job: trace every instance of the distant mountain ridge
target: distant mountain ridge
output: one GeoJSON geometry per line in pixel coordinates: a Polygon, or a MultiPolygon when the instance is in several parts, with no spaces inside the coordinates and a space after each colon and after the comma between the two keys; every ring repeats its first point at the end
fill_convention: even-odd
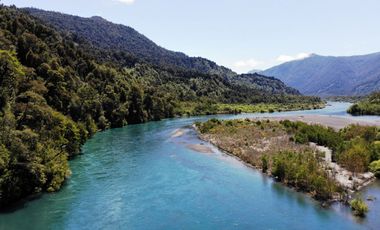
{"type": "Polygon", "coordinates": [[[330,56],[323,56],[314,54],[307,58],[289,62],[273,67],[260,73],[269,76],[273,76],[281,80],[288,85],[297,89],[302,93],[308,95],[328,96],[347,95],[365,95],[380,89],[380,52],[374,54],[351,56],[338,57],[330,56]]]}

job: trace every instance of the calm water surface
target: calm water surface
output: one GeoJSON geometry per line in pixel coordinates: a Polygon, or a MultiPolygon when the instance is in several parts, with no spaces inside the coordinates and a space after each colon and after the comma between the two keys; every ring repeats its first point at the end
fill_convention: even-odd
{"type": "MultiPolygon", "coordinates": [[[[178,138],[173,138],[172,134],[177,129],[187,127],[196,121],[209,119],[211,117],[198,117],[194,118],[172,119],[115,129],[97,134],[83,146],[83,154],[70,162],[73,174],[61,191],[54,194],[46,194],[38,199],[28,202],[16,210],[0,214],[0,229],[149,229],[380,229],[380,183],[375,183],[362,192],[365,197],[370,194],[379,198],[369,204],[371,210],[366,220],[355,220],[347,207],[339,205],[326,209],[321,207],[309,197],[291,190],[277,183],[253,169],[246,166],[239,161],[220,152],[214,148],[215,154],[204,154],[188,149],[186,145],[202,143],[191,129],[185,129],[186,134],[178,138]]],[[[285,115],[304,114],[319,114],[348,116],[345,112],[349,103],[334,103],[325,109],[310,111],[286,112],[281,114],[285,115]]],[[[238,116],[226,115],[216,116],[224,119],[260,116],[268,116],[268,114],[243,114],[238,116]]],[[[379,119],[379,117],[361,117],[360,119],[379,119]]]]}

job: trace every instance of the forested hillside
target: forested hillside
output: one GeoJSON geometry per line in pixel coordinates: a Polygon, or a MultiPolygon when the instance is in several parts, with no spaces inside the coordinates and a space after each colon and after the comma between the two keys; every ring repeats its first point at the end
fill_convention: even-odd
{"type": "Polygon", "coordinates": [[[159,46],[149,39],[132,28],[125,25],[115,24],[97,16],[89,18],[84,18],[55,12],[47,11],[31,8],[27,8],[24,10],[35,16],[52,25],[59,30],[75,34],[79,39],[84,38],[91,43],[91,45],[105,49],[118,50],[126,51],[128,54],[152,64],[167,68],[172,68],[190,70],[210,74],[216,74],[224,76],[234,76],[236,73],[209,60],[198,57],[189,57],[183,53],[170,51],[159,46]]]}
{"type": "MultiPolygon", "coordinates": [[[[28,195],[44,191],[52,192],[58,190],[70,173],[68,159],[79,154],[81,145],[92,135],[99,130],[153,120],[183,115],[181,103],[190,102],[199,105],[217,103],[295,102],[314,103],[320,99],[300,96],[277,80],[255,75],[251,76],[254,82],[248,86],[234,83],[221,76],[180,69],[154,67],[122,52],[114,52],[96,47],[83,40],[74,42],[72,35],[63,34],[14,7],[0,6],[0,168],[0,206],[3,207],[28,195]]],[[[207,107],[199,106],[198,112],[202,113],[207,107]]]]}
{"type": "MultiPolygon", "coordinates": [[[[256,74],[248,74],[238,75],[229,69],[218,65],[212,61],[202,58],[189,57],[182,53],[170,51],[159,46],[147,38],[130,27],[110,22],[98,16],[86,18],[32,8],[25,8],[23,10],[47,23],[71,38],[77,43],[87,47],[96,59],[102,62],[117,63],[122,66],[132,66],[136,63],[147,63],[157,69],[163,70],[178,75],[188,74],[189,71],[199,74],[207,74],[217,75],[222,78],[225,82],[236,87],[240,87],[247,90],[264,91],[272,94],[292,94],[296,95],[301,94],[296,90],[287,86],[282,82],[274,78],[268,78],[262,75],[256,74]]],[[[262,101],[265,97],[255,95],[255,102],[262,101]]],[[[233,101],[242,96],[240,95],[233,95],[233,101]]],[[[283,100],[279,97],[278,100],[287,101],[288,99],[283,100]]],[[[252,100],[253,95],[249,95],[252,100]]],[[[236,92],[241,91],[237,88],[236,92]]],[[[273,100],[272,98],[266,102],[273,100]]]]}

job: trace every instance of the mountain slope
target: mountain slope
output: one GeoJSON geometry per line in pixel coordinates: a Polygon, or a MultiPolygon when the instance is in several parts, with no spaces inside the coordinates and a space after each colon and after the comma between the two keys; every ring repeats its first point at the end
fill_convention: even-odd
{"type": "Polygon", "coordinates": [[[374,91],[380,89],[380,53],[376,53],[366,55],[343,57],[339,57],[312,55],[307,58],[286,63],[276,66],[262,72],[262,74],[278,78],[287,84],[297,89],[302,93],[309,95],[327,96],[346,95],[363,95],[374,91]]]}
{"type": "Polygon", "coordinates": [[[86,18],[49,11],[32,8],[25,8],[23,10],[51,25],[57,29],[73,38],[77,43],[88,43],[92,50],[98,50],[94,56],[104,56],[101,61],[108,60],[125,65],[125,59],[130,60],[132,56],[135,60],[127,61],[127,65],[134,61],[139,63],[144,62],[154,66],[157,68],[171,72],[187,72],[191,71],[196,73],[217,75],[223,78],[232,85],[238,85],[244,89],[251,90],[262,93],[264,92],[272,94],[290,94],[299,95],[299,92],[273,78],[267,78],[262,75],[256,74],[238,75],[229,69],[218,65],[211,61],[200,57],[194,58],[179,52],[175,52],[164,49],[130,27],[113,23],[97,16],[86,18]],[[118,55],[118,57],[109,53],[114,53],[116,49],[119,52],[124,52],[128,55],[118,55]],[[103,54],[108,52],[108,55],[103,54]],[[243,82],[245,84],[238,84],[243,82]]]}
{"type": "Polygon", "coordinates": [[[132,28],[127,26],[112,23],[100,17],[96,16],[90,18],[86,18],[48,11],[31,8],[24,9],[32,15],[37,17],[50,24],[60,30],[72,33],[81,38],[84,38],[94,46],[106,49],[121,50],[128,52],[129,54],[154,65],[177,68],[196,71],[209,74],[216,74],[224,76],[234,76],[236,73],[209,60],[198,57],[190,57],[180,52],[176,52],[170,51],[159,46],[149,39],[132,28]]]}

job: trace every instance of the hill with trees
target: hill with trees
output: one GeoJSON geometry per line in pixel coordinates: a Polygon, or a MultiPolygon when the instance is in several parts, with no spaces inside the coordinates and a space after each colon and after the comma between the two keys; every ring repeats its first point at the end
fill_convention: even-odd
{"type": "Polygon", "coordinates": [[[238,75],[229,69],[218,65],[214,62],[200,57],[190,57],[182,53],[168,50],[159,46],[149,39],[132,28],[127,26],[110,22],[98,16],[87,18],[32,8],[24,8],[23,10],[47,23],[66,35],[79,44],[88,46],[94,52],[94,56],[102,61],[114,62],[124,66],[133,66],[136,62],[141,63],[147,63],[157,69],[165,70],[171,72],[187,72],[191,71],[196,73],[216,75],[223,77],[223,79],[236,86],[246,88],[263,91],[276,94],[289,94],[300,95],[299,91],[287,86],[282,82],[277,79],[269,77],[256,73],[238,75]]]}
{"type": "Polygon", "coordinates": [[[151,64],[167,68],[172,68],[188,70],[192,70],[203,73],[212,74],[216,74],[224,76],[234,76],[236,73],[209,60],[199,57],[190,57],[183,53],[170,51],[159,46],[149,39],[132,28],[127,26],[110,22],[101,17],[97,16],[86,18],[55,12],[41,10],[33,8],[26,8],[25,10],[32,15],[37,17],[53,26],[59,30],[64,32],[73,34],[79,39],[85,38],[92,46],[99,47],[108,50],[120,50],[124,51],[130,55],[151,64]]]}

